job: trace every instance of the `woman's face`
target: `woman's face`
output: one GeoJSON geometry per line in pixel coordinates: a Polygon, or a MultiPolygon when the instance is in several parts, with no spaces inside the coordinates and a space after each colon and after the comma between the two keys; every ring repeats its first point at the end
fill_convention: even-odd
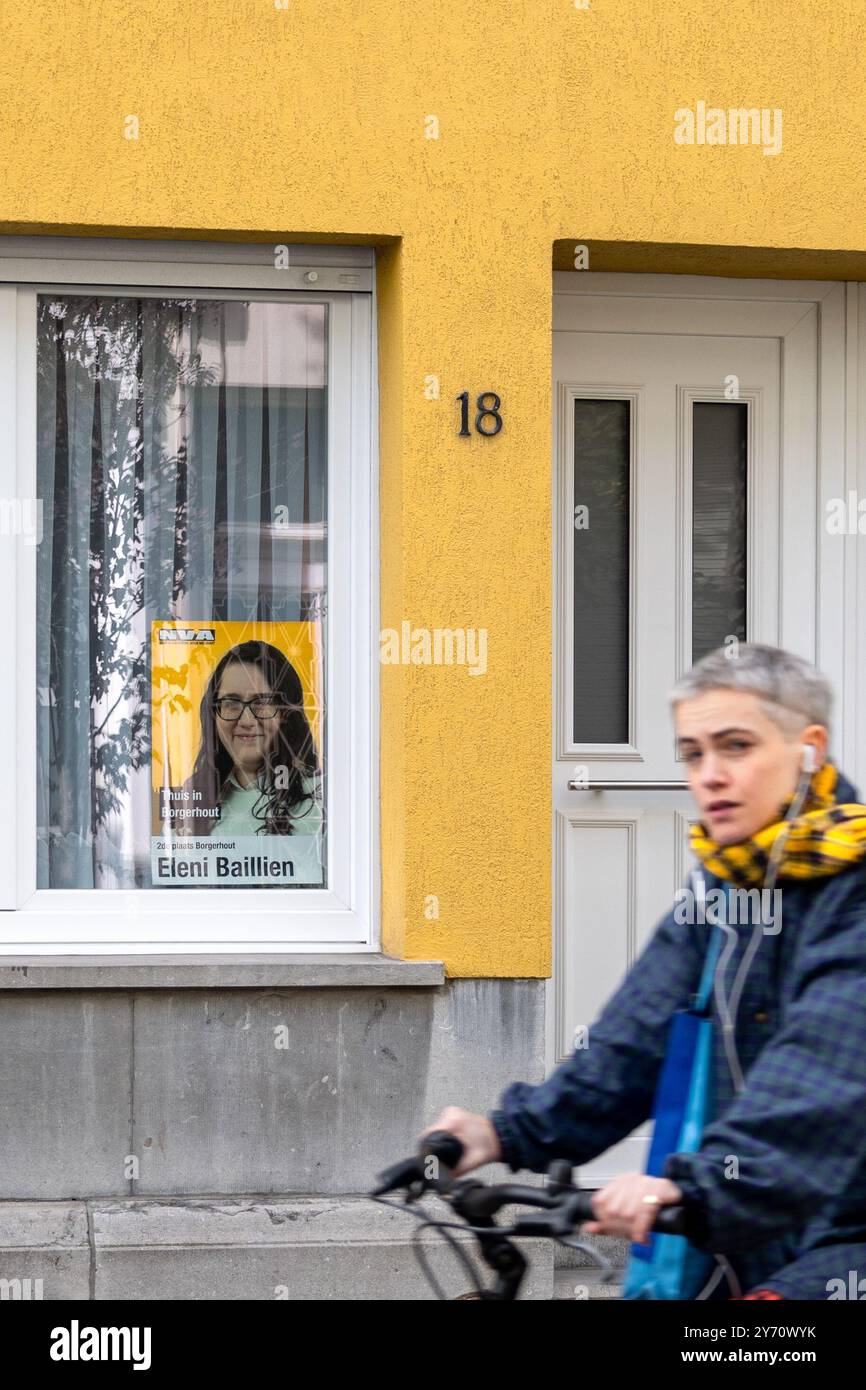
{"type": "Polygon", "coordinates": [[[818,724],[805,725],[796,737],[786,737],[776,723],[765,712],[756,693],[720,688],[680,702],[676,707],[675,720],[679,754],[685,763],[690,788],[710,836],[720,845],[737,844],[779,818],[781,803],[795,791],[800,773],[803,742],[811,743],[815,751],[815,768],[823,764],[828,744],[828,729],[818,724]]]}
{"type": "MultiPolygon", "coordinates": [[[[280,717],[278,713],[270,718],[257,718],[247,706],[238,720],[228,720],[216,713],[215,718],[218,737],[232,758],[239,781],[244,785],[253,779],[262,765],[266,752],[275,744],[279,730],[280,717]]],[[[221,699],[233,697],[242,701],[247,701],[273,693],[262,670],[257,666],[231,661],[223,671],[215,697],[221,699]]]]}

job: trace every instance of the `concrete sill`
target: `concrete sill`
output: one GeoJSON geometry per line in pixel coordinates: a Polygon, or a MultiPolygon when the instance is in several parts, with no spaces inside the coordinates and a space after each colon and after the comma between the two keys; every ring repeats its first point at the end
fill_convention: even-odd
{"type": "Polygon", "coordinates": [[[321,987],[435,987],[444,984],[444,964],[438,961],[406,961],[371,952],[338,954],[257,954],[246,956],[226,954],[156,955],[0,956],[0,990],[92,989],[275,988],[321,987]]]}

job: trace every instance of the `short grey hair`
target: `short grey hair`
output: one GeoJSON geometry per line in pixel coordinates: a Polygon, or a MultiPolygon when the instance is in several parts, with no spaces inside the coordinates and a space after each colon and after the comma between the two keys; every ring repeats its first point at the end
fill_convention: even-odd
{"type": "Polygon", "coordinates": [[[692,666],[670,692],[668,698],[673,711],[680,702],[713,689],[727,689],[750,692],[759,696],[765,713],[792,739],[805,724],[821,724],[829,729],[833,699],[832,687],[825,676],[806,660],[780,648],[759,644],[739,642],[713,650],[692,666]]]}

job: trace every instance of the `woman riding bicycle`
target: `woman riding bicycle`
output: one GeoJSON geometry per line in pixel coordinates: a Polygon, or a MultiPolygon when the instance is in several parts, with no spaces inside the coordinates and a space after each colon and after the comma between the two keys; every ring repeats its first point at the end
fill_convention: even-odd
{"type": "Polygon", "coordinates": [[[616,1177],[591,1199],[596,1219],[583,1230],[647,1242],[659,1206],[686,1201],[694,1212],[693,1244],[724,1259],[731,1278],[716,1296],[824,1299],[855,1270],[866,1280],[866,809],[828,756],[831,692],[828,681],[806,661],[776,648],[740,643],[738,650],[718,649],[696,664],[671,694],[678,747],[702,821],[691,828],[691,846],[701,864],[701,891],[763,889],[772,881],[775,909],[770,924],[711,921],[682,902],[666,915],[577,1050],[540,1085],[514,1082],[487,1117],[449,1106],[430,1127],[455,1133],[465,1147],[458,1174],[496,1160],[542,1173],[555,1158],[586,1164],[649,1119],[673,1014],[688,1007],[697,989],[710,931],[726,933],[715,974],[715,1112],[695,1152],[669,1154],[661,1177],[632,1172],[616,1177]]]}

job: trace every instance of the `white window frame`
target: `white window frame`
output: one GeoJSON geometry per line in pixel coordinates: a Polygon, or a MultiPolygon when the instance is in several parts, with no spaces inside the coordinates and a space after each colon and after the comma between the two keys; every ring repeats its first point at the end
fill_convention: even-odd
{"type": "Polygon", "coordinates": [[[7,749],[6,782],[0,802],[0,955],[139,954],[369,951],[378,949],[379,887],[378,838],[378,629],[377,500],[373,252],[363,247],[290,246],[288,269],[275,269],[274,246],[48,238],[0,238],[0,420],[0,498],[36,498],[36,298],[39,293],[128,293],[145,297],[181,292],[192,297],[314,303],[328,305],[328,624],[326,701],[328,738],[328,888],[258,891],[254,889],[36,889],[36,546],[10,535],[0,535],[0,593],[3,597],[6,675],[0,683],[0,721],[7,749]]]}

